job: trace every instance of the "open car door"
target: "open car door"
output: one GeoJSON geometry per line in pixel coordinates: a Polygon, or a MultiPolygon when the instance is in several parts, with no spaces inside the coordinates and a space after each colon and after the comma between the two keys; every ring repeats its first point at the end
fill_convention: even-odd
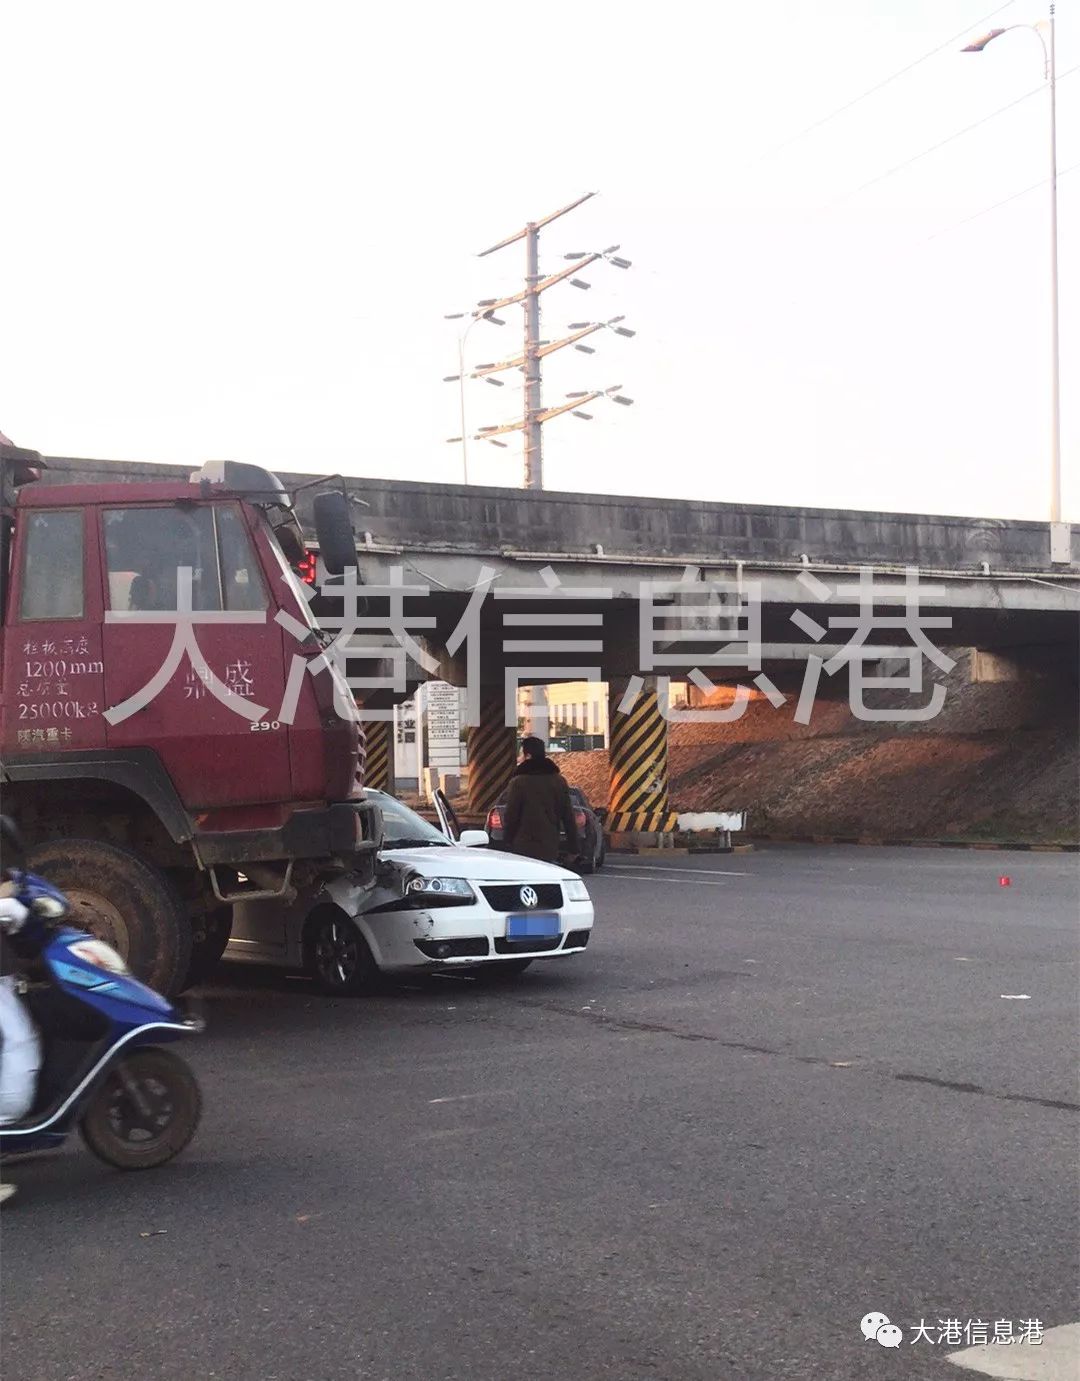
{"type": "Polygon", "coordinates": [[[439,789],[434,793],[433,801],[439,820],[441,830],[451,843],[458,843],[461,838],[462,832],[459,820],[451,804],[443,791],[439,789]]]}

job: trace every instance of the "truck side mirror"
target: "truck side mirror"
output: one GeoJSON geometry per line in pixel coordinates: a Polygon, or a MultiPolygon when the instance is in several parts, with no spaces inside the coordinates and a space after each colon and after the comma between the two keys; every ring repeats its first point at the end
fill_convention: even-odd
{"type": "Polygon", "coordinates": [[[340,575],[346,569],[357,565],[355,538],[353,533],[348,499],[343,492],[335,490],[316,494],[313,499],[314,522],[322,561],[327,572],[332,575],[340,575]]]}

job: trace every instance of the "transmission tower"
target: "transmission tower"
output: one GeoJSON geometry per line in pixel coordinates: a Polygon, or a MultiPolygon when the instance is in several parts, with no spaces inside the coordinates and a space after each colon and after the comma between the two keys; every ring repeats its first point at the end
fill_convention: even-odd
{"type": "MultiPolygon", "coordinates": [[[[567,403],[545,409],[542,399],[542,359],[556,351],[571,346],[591,355],[593,349],[579,343],[594,332],[609,329],[624,337],[636,334],[622,324],[622,316],[602,322],[572,323],[570,334],[557,341],[542,341],[540,335],[540,294],[565,281],[584,290],[591,286],[576,275],[591,264],[602,261],[624,270],[630,268],[630,261],[617,255],[618,244],[601,251],[566,254],[571,265],[556,273],[541,277],[539,266],[539,230],[592,198],[596,193],[589,193],[535,222],[480,253],[481,258],[523,240],[526,248],[525,289],[502,299],[482,299],[471,313],[453,314],[458,318],[470,315],[473,321],[497,318],[495,314],[505,307],[522,304],[524,315],[524,346],[522,354],[498,363],[480,366],[466,377],[501,382],[491,377],[506,370],[519,369],[524,377],[522,420],[479,429],[473,439],[502,444],[497,437],[519,430],[524,435],[525,488],[543,489],[543,424],[567,412],[589,420],[582,407],[592,400],[604,398],[628,406],[634,401],[620,393],[621,385],[569,394],[567,403]]],[[[465,375],[462,345],[459,355],[460,375],[447,378],[459,382],[462,392],[462,427],[465,432],[464,395],[465,375]]],[[[451,439],[467,445],[467,436],[451,439]]]]}

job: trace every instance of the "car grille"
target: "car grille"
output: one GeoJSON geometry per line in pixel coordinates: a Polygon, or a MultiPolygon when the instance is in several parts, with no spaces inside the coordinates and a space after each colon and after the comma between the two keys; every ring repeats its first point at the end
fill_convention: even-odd
{"type": "Polygon", "coordinates": [[[497,912],[525,912],[533,910],[543,910],[560,909],[563,904],[562,889],[561,884],[515,884],[483,886],[481,890],[487,902],[497,912]],[[521,890],[526,886],[531,887],[538,897],[535,906],[528,908],[521,900],[521,890]]]}
{"type": "Polygon", "coordinates": [[[584,948],[588,944],[591,932],[583,929],[571,932],[566,935],[563,949],[584,948]]]}

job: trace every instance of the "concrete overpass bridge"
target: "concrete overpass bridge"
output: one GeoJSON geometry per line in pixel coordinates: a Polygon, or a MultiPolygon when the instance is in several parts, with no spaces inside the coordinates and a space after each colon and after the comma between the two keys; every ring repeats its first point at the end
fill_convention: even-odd
{"type": "MultiPolygon", "coordinates": [[[[406,614],[431,621],[415,633],[426,653],[423,666],[410,662],[406,685],[366,692],[364,705],[376,710],[405,697],[424,676],[438,676],[473,691],[475,725],[470,729],[471,805],[484,810],[504,783],[514,751],[514,730],[504,723],[513,685],[593,678],[609,682],[615,709],[637,692],[632,711],[611,715],[614,824],[649,831],[667,828],[666,728],[656,694],[657,675],[681,678],[696,667],[718,685],[763,677],[779,696],[803,682],[810,657],[831,667],[834,687],[872,659],[898,669],[912,646],[912,627],[890,626],[883,616],[903,614],[906,587],[917,582],[919,615],[949,622],[925,628],[931,645],[980,648],[976,664],[997,678],[1039,670],[1075,676],[1080,625],[1080,530],[1033,522],[594,495],[352,478],[344,483],[355,500],[359,575],[366,586],[382,586],[397,578],[418,591],[403,604],[406,614]],[[864,653],[850,654],[862,614],[864,653]],[[747,670],[747,635],[752,632],[757,655],[747,670]],[[867,627],[867,597],[875,614],[867,627]]],[[[50,458],[49,482],[115,482],[119,479],[176,478],[183,467],[50,458]]],[[[361,634],[350,643],[350,671],[373,680],[385,636],[361,634]]],[[[297,499],[304,527],[310,531],[310,490],[297,499]]],[[[287,487],[309,482],[312,476],[284,474],[287,487]]],[[[372,616],[389,606],[382,596],[369,602],[372,616]]],[[[375,744],[390,725],[371,725],[375,744]]]]}

